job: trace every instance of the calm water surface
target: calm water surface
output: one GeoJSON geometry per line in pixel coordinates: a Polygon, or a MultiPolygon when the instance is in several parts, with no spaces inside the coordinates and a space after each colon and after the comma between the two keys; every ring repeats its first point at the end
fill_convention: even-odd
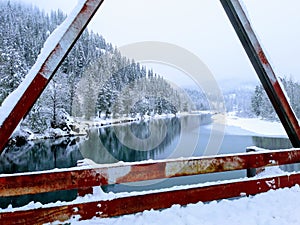
{"type": "MultiPolygon", "coordinates": [[[[233,133],[241,133],[242,135],[230,134],[227,130],[223,130],[222,127],[215,127],[211,125],[210,115],[191,115],[186,116],[135,122],[134,123],[105,127],[93,128],[89,133],[87,137],[74,138],[66,138],[54,140],[42,140],[28,143],[22,146],[9,148],[0,156],[0,173],[5,174],[20,172],[49,170],[55,168],[64,168],[76,166],[76,161],[85,158],[89,158],[98,163],[112,163],[120,161],[131,162],[152,159],[160,159],[207,155],[245,152],[247,146],[256,146],[271,149],[289,148],[292,146],[287,138],[277,138],[253,136],[242,131],[237,130],[233,133]]],[[[106,191],[111,191],[118,192],[122,191],[143,190],[153,189],[185,184],[190,184],[218,180],[245,177],[246,171],[236,171],[216,174],[209,174],[177,178],[148,182],[140,182],[123,185],[111,185],[103,188],[106,191]]],[[[78,192],[74,191],[68,192],[61,191],[60,192],[37,195],[31,195],[13,198],[0,198],[0,207],[5,207],[9,204],[16,206],[23,205],[31,201],[39,201],[43,203],[60,200],[70,200],[75,198],[78,192]]],[[[293,170],[298,169],[298,166],[291,165],[285,168],[289,170],[293,170]]]]}

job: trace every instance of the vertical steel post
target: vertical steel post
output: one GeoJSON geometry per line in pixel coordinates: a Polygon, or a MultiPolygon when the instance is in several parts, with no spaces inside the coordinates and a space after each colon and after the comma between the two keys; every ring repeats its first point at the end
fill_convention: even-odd
{"type": "Polygon", "coordinates": [[[286,131],[291,142],[294,147],[300,147],[300,131],[298,121],[285,95],[285,93],[280,85],[280,83],[263,51],[263,50],[256,36],[244,11],[239,1],[240,0],[220,0],[222,5],[238,36],[259,78],[263,86],[266,91],[268,96],[286,131]]]}
{"type": "Polygon", "coordinates": [[[53,76],[69,52],[96,12],[103,2],[105,0],[87,0],[84,2],[80,0],[82,6],[72,13],[66,20],[62,29],[63,33],[58,40],[54,40],[51,44],[54,48],[45,58],[33,79],[19,99],[15,100],[16,102],[11,103],[15,106],[10,111],[0,126],[0,154],[3,150],[11,135],[22,119],[26,116],[53,76]]]}

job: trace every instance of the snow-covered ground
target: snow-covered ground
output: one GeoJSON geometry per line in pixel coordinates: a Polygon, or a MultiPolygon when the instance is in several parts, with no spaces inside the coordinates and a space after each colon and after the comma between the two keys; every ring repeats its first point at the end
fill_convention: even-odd
{"type": "Polygon", "coordinates": [[[89,224],[116,225],[131,225],[135,224],[142,225],[195,225],[220,225],[218,224],[228,225],[300,225],[300,215],[299,217],[300,208],[299,204],[300,198],[300,187],[297,185],[291,188],[287,188],[276,190],[277,191],[272,190],[268,192],[251,197],[245,197],[235,200],[228,200],[214,201],[206,204],[201,202],[194,204],[190,204],[185,207],[181,207],[177,205],[162,211],[153,211],[155,210],[146,211],[133,215],[128,215],[116,218],[100,219],[96,218],[88,221],[72,221],[71,224],[76,224],[85,225],[89,224]]]}
{"type": "Polygon", "coordinates": [[[228,117],[227,120],[227,125],[230,126],[236,126],[248,131],[255,133],[261,136],[268,136],[277,137],[282,136],[287,137],[286,131],[284,129],[281,123],[277,122],[273,122],[267,121],[257,118],[246,118],[228,117]]]}
{"type": "Polygon", "coordinates": [[[249,135],[249,134],[261,136],[280,137],[287,137],[286,130],[285,132],[284,128],[280,122],[273,122],[264,120],[260,118],[242,118],[231,115],[226,115],[218,114],[213,116],[214,122],[219,123],[225,124],[225,132],[229,134],[235,134],[240,135],[242,134],[249,135]]]}
{"type": "MultiPolygon", "coordinates": [[[[300,207],[298,203],[300,199],[300,188],[298,184],[293,187],[273,190],[254,196],[244,197],[234,200],[228,200],[214,201],[207,203],[200,202],[196,204],[190,204],[186,206],[173,205],[171,208],[163,210],[147,210],[140,213],[113,218],[96,218],[86,221],[79,221],[76,219],[68,221],[73,225],[86,225],[90,224],[115,225],[131,225],[135,224],[142,225],[193,225],[197,224],[206,225],[231,225],[235,224],[242,225],[292,225],[300,225],[300,207]]],[[[269,167],[257,177],[266,177],[274,175],[287,174],[277,167],[269,167]]],[[[99,193],[98,189],[98,194],[105,198],[112,198],[111,194],[99,193]]]]}

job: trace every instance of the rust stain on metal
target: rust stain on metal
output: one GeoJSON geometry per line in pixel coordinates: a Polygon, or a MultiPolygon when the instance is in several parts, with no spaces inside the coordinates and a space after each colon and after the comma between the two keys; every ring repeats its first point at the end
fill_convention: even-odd
{"type": "Polygon", "coordinates": [[[263,64],[268,64],[268,61],[262,49],[260,49],[259,48],[258,55],[260,59],[263,64]]]}
{"type": "Polygon", "coordinates": [[[224,171],[235,170],[241,169],[245,168],[246,164],[246,160],[240,157],[236,156],[234,157],[230,160],[225,161],[224,164],[223,169],[224,171]]]}
{"type": "Polygon", "coordinates": [[[201,157],[190,159],[169,160],[143,164],[139,163],[134,164],[114,165],[103,166],[86,169],[70,169],[63,171],[36,173],[25,174],[21,176],[15,175],[0,176],[0,196],[4,197],[28,194],[34,194],[61,190],[78,189],[84,189],[95,186],[111,184],[115,184],[158,179],[194,175],[207,173],[220,172],[252,168],[259,168],[272,165],[279,165],[296,163],[300,162],[300,149],[290,149],[288,150],[282,150],[259,153],[240,154],[236,154],[224,156],[212,157],[201,157]]]}
{"type": "Polygon", "coordinates": [[[166,168],[166,173],[167,177],[183,176],[190,175],[210,173],[241,169],[245,168],[246,164],[244,160],[239,157],[232,157],[226,156],[228,157],[209,158],[205,158],[201,160],[196,160],[182,161],[174,163],[167,163],[166,168]]]}
{"type": "MultiPolygon", "coordinates": [[[[89,8],[87,4],[85,3],[81,11],[81,14],[89,14],[90,9],[89,8]]],[[[92,4],[95,5],[95,3],[92,4]]]]}
{"type": "Polygon", "coordinates": [[[162,162],[158,163],[154,163],[143,165],[134,165],[130,166],[130,170],[126,175],[119,177],[116,179],[116,183],[120,183],[127,182],[130,180],[130,182],[146,180],[151,180],[161,178],[165,178],[166,176],[165,172],[166,164],[165,162],[162,162]]]}
{"type": "Polygon", "coordinates": [[[253,180],[249,180],[225,183],[208,186],[185,189],[163,192],[153,193],[142,195],[125,197],[116,199],[75,204],[46,208],[42,208],[31,210],[19,211],[0,213],[0,219],[3,224],[42,224],[57,221],[65,221],[75,216],[80,216],[82,220],[87,220],[96,217],[112,217],[141,212],[145,210],[156,209],[154,210],[168,208],[175,204],[184,205],[192,203],[196,203],[200,201],[204,202],[228,198],[240,197],[241,193],[245,195],[253,195],[268,191],[268,190],[286,187],[291,187],[300,183],[300,173],[297,174],[278,176],[253,180]]]}

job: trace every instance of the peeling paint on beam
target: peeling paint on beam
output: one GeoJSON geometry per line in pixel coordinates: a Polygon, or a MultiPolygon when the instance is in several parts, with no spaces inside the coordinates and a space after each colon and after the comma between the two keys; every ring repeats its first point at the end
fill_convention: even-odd
{"type": "Polygon", "coordinates": [[[300,174],[299,173],[286,176],[277,176],[268,178],[252,179],[242,181],[225,183],[202,187],[146,194],[101,201],[81,203],[82,204],[67,204],[63,206],[44,208],[40,208],[32,210],[8,212],[4,213],[0,213],[0,221],[7,225],[14,224],[21,224],[25,225],[38,224],[42,224],[57,221],[65,221],[71,218],[80,216],[81,220],[87,220],[96,217],[104,218],[136,213],[148,210],[155,209],[155,210],[168,208],[175,204],[184,205],[200,202],[206,202],[216,200],[243,196],[248,195],[253,195],[265,192],[269,190],[273,190],[286,187],[291,187],[300,183],[300,174]]]}
{"type": "Polygon", "coordinates": [[[0,196],[4,197],[28,194],[34,194],[61,190],[82,189],[97,186],[141,181],[176,177],[218,172],[223,172],[228,171],[279,165],[296,163],[300,162],[300,149],[289,149],[287,150],[282,150],[259,152],[255,152],[227,155],[212,157],[199,157],[183,159],[164,160],[158,161],[116,164],[104,165],[100,165],[89,168],[74,168],[58,170],[9,175],[0,175],[0,196]]]}

